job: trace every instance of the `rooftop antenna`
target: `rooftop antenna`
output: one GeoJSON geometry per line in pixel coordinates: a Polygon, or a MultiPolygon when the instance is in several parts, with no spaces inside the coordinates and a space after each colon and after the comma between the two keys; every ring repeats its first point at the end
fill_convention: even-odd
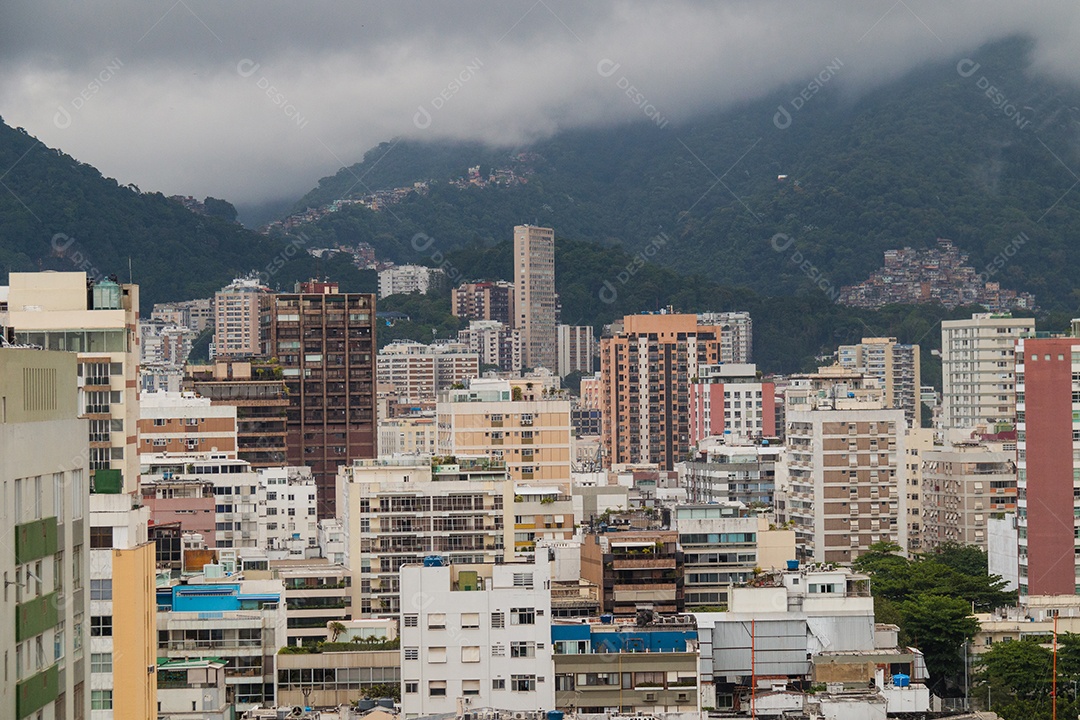
{"type": "Polygon", "coordinates": [[[129,256],[128,260],[129,272],[129,284],[134,284],[133,281],[132,265],[131,261],[131,257],[129,256]]]}

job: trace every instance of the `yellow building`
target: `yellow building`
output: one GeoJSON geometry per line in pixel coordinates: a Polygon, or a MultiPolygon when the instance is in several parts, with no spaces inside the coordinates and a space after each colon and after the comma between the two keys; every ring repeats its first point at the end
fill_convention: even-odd
{"type": "Polygon", "coordinates": [[[471,380],[465,389],[452,389],[440,394],[437,409],[438,440],[437,451],[440,455],[487,456],[504,460],[512,481],[557,484],[565,490],[570,489],[571,437],[570,401],[562,399],[517,400],[508,380],[471,380]]]}
{"type": "Polygon", "coordinates": [[[142,720],[157,716],[157,673],[149,671],[157,664],[157,646],[155,572],[155,546],[153,542],[144,542],[131,548],[112,550],[113,584],[123,592],[122,611],[126,622],[115,622],[113,636],[113,675],[122,682],[115,682],[113,688],[113,720],[142,720]]]}

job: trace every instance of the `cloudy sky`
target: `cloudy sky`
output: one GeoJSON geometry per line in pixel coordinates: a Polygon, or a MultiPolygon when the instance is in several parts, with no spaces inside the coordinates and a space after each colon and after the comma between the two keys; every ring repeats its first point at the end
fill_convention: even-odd
{"type": "Polygon", "coordinates": [[[923,61],[964,55],[989,40],[1021,32],[1036,39],[1035,71],[1076,81],[1080,75],[1075,39],[1080,36],[1080,4],[1073,0],[671,0],[649,3],[626,0],[511,0],[435,2],[332,0],[142,0],[134,1],[4,0],[0,13],[0,116],[123,182],[169,194],[214,195],[240,204],[300,195],[326,175],[356,161],[374,144],[396,137],[459,138],[513,144],[581,124],[617,127],[650,112],[677,124],[708,108],[727,107],[756,98],[783,84],[808,82],[836,58],[844,64],[836,80],[855,91],[894,78],[923,61]],[[619,87],[630,82],[641,92],[637,101],[619,87]]]}

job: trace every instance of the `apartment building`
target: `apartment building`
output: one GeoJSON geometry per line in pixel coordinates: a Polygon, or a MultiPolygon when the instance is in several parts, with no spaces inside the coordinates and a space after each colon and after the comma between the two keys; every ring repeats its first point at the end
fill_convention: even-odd
{"type": "Polygon", "coordinates": [[[557,371],[560,378],[575,372],[586,374],[592,374],[596,352],[596,344],[592,326],[575,326],[560,324],[557,329],[558,357],[557,371]]]}
{"type": "Polygon", "coordinates": [[[766,440],[754,442],[721,436],[707,438],[699,443],[690,460],[676,465],[680,487],[685,488],[688,501],[693,503],[734,502],[750,507],[772,507],[775,493],[776,479],[776,464],[783,452],[783,446],[777,442],[766,440]]]}
{"type": "Polygon", "coordinates": [[[906,495],[908,501],[907,505],[908,549],[909,553],[917,553],[926,550],[923,535],[925,524],[923,509],[924,493],[923,473],[925,465],[924,458],[925,453],[941,448],[936,443],[934,428],[909,427],[906,433],[906,444],[907,482],[906,495]]]}
{"type": "Polygon", "coordinates": [[[153,717],[157,710],[156,672],[147,671],[157,663],[155,582],[156,578],[156,546],[148,537],[149,508],[133,506],[134,495],[120,492],[110,493],[97,488],[89,498],[89,548],[88,559],[90,602],[89,645],[92,718],[134,718],[153,717]]]}
{"type": "Polygon", "coordinates": [[[276,467],[286,464],[287,413],[290,402],[280,366],[266,361],[216,360],[212,365],[187,366],[183,389],[210,400],[212,406],[226,406],[235,408],[237,444],[237,456],[251,464],[253,468],[276,467]]]}
{"type": "Polygon", "coordinates": [[[1029,596],[1079,594],[1080,581],[1075,570],[1078,542],[1077,517],[1080,512],[1073,481],[1080,475],[1080,462],[1075,448],[1080,436],[1075,420],[1080,417],[1080,338],[1076,337],[1020,339],[1016,345],[1017,498],[1017,520],[1019,576],[1019,594],[1022,603],[1029,596]]]}
{"type": "Polygon", "coordinates": [[[976,313],[968,320],[947,320],[942,322],[942,420],[945,428],[973,428],[983,426],[992,433],[998,425],[1012,426],[1015,422],[1015,372],[1014,347],[1017,340],[1035,332],[1035,320],[1030,318],[1014,318],[1008,314],[976,313]]]}
{"type": "Polygon", "coordinates": [[[153,319],[147,320],[140,320],[138,325],[140,340],[140,366],[152,365],[164,368],[182,368],[188,357],[197,333],[184,326],[153,319]]]}
{"type": "Polygon", "coordinates": [[[186,583],[157,588],[158,656],[172,662],[215,657],[225,663],[225,684],[237,710],[242,712],[257,705],[273,707],[276,703],[276,662],[278,650],[286,644],[287,628],[282,580],[247,580],[237,577],[225,578],[220,565],[207,565],[203,575],[190,576],[186,583]]]}
{"type": "Polygon", "coordinates": [[[922,453],[922,547],[926,551],[948,543],[978,546],[988,551],[988,526],[991,515],[1015,510],[1017,502],[1017,474],[1015,449],[1005,450],[1002,443],[972,440],[930,450],[922,453]]]}
{"type": "Polygon", "coordinates": [[[469,380],[465,389],[451,389],[441,394],[437,405],[438,453],[444,455],[491,456],[504,462],[513,482],[535,481],[569,487],[571,464],[571,438],[570,401],[566,399],[512,399],[517,396],[508,380],[469,380]]]}
{"type": "Polygon", "coordinates": [[[183,326],[197,333],[201,333],[214,324],[214,313],[213,300],[208,298],[185,301],[155,304],[152,309],[151,319],[164,321],[165,323],[183,326]]]}
{"type": "Polygon", "coordinates": [[[88,557],[90,546],[87,420],[78,418],[77,360],[69,353],[0,347],[0,523],[7,537],[0,562],[5,582],[0,640],[9,656],[0,694],[0,715],[18,720],[40,716],[66,720],[89,717],[91,657],[88,650],[90,615],[88,557]]]}
{"type": "Polygon", "coordinates": [[[684,592],[686,608],[690,611],[728,606],[730,587],[747,583],[763,569],[782,569],[795,555],[795,531],[771,529],[767,517],[748,512],[741,503],[719,502],[714,504],[677,505],[674,509],[673,518],[684,560],[684,592]]]}
{"type": "Polygon", "coordinates": [[[235,714],[225,681],[225,663],[215,659],[160,661],[157,666],[158,701],[157,716],[174,720],[232,720],[235,714]]]}
{"type": "Polygon", "coordinates": [[[163,392],[143,393],[139,399],[140,411],[138,423],[140,453],[177,453],[210,452],[229,458],[237,458],[237,411],[235,407],[224,405],[214,406],[209,398],[198,397],[193,394],[163,392]]]}
{"type": "Polygon", "coordinates": [[[603,439],[607,460],[611,465],[627,463],[655,463],[664,469],[672,469],[675,463],[685,458],[691,447],[689,417],[689,387],[704,365],[714,365],[720,362],[721,329],[717,326],[699,324],[697,316],[666,313],[627,316],[612,326],[610,334],[601,339],[602,408],[604,428],[603,439]]]}
{"type": "Polygon", "coordinates": [[[458,566],[436,560],[402,566],[400,573],[402,604],[401,650],[402,714],[407,718],[457,712],[460,704],[520,712],[555,707],[555,684],[552,675],[550,569],[546,556],[530,564],[458,566]]]}
{"type": "Polygon", "coordinates": [[[379,451],[381,457],[400,455],[435,455],[437,446],[437,425],[435,417],[402,417],[379,421],[379,451]]]}
{"type": "Polygon", "coordinates": [[[379,298],[382,299],[392,295],[414,293],[424,295],[428,294],[433,288],[438,287],[445,278],[445,274],[441,268],[432,268],[414,265],[401,265],[387,268],[379,271],[378,276],[379,298]]]}
{"type": "Polygon", "coordinates": [[[513,510],[514,520],[514,555],[519,558],[530,557],[535,550],[538,542],[568,540],[574,537],[575,520],[573,499],[562,487],[556,486],[547,487],[523,484],[515,487],[513,510]]]}
{"type": "Polygon", "coordinates": [[[886,407],[904,409],[909,427],[919,427],[921,418],[921,390],[920,347],[916,344],[900,344],[894,337],[884,338],[863,338],[861,343],[839,346],[837,363],[843,368],[862,373],[865,377],[876,379],[883,390],[886,407]]]}
{"type": "Polygon", "coordinates": [[[695,444],[707,437],[728,435],[745,438],[763,438],[776,437],[775,384],[761,381],[754,364],[723,364],[701,366],[697,380],[688,385],[690,444],[695,444]]]}
{"type": "Polygon", "coordinates": [[[590,375],[582,377],[580,381],[579,394],[579,406],[586,409],[601,409],[602,403],[602,378],[601,373],[597,372],[590,375]]]}
{"type": "Polygon", "coordinates": [[[358,458],[374,458],[377,454],[377,426],[375,385],[376,311],[374,295],[339,292],[337,284],[312,281],[298,284],[295,292],[263,296],[262,333],[264,355],[277,357],[287,387],[290,404],[287,413],[287,463],[310,466],[319,491],[319,517],[335,516],[335,483],[338,467],[358,458]]]}
{"type": "Polygon", "coordinates": [[[299,707],[336,708],[345,705],[355,705],[358,697],[370,697],[376,686],[400,686],[401,678],[400,650],[351,650],[323,653],[279,655],[276,660],[278,670],[277,695],[279,706],[286,708],[299,707]],[[318,683],[314,682],[315,677],[322,678],[318,683]]]}
{"type": "Polygon", "coordinates": [[[523,368],[523,346],[521,332],[499,321],[493,320],[471,320],[468,328],[458,331],[458,341],[468,347],[469,351],[477,355],[481,367],[492,366],[508,372],[520,372],[523,368]]]}
{"type": "Polygon", "coordinates": [[[232,358],[250,357],[260,354],[260,317],[262,296],[272,292],[256,277],[236,278],[228,285],[214,294],[214,326],[213,357],[232,358]]]}
{"type": "Polygon", "coordinates": [[[555,288],[555,238],[553,229],[526,225],[514,227],[515,310],[518,318],[512,325],[522,333],[524,366],[530,368],[543,367],[554,372],[558,367],[557,344],[557,298],[555,288]]]}
{"type": "Polygon", "coordinates": [[[906,549],[908,541],[906,426],[902,410],[885,408],[882,391],[860,374],[827,367],[817,374],[796,378],[786,392],[786,468],[782,491],[778,489],[778,520],[794,522],[799,550],[799,560],[849,563],[876,542],[893,542],[906,549]]]}
{"type": "Polygon", "coordinates": [[[715,312],[698,314],[699,324],[717,326],[721,328],[721,352],[719,362],[725,364],[752,364],[753,333],[752,328],[752,321],[749,313],[744,311],[734,311],[732,312],[715,312]]]}
{"type": "Polygon", "coordinates": [[[305,466],[265,468],[257,470],[259,484],[257,504],[260,515],[260,524],[265,527],[265,550],[270,560],[302,559],[315,557],[319,554],[318,541],[317,490],[310,469],[305,466]]]}
{"type": "Polygon", "coordinates": [[[647,607],[656,612],[666,614],[683,612],[685,606],[683,552],[679,546],[677,531],[657,531],[604,532],[585,534],[581,552],[581,577],[600,588],[602,611],[620,617],[634,617],[639,609],[647,607]]]}
{"type": "Polygon", "coordinates": [[[377,375],[379,388],[391,387],[400,400],[408,402],[434,401],[439,392],[479,376],[480,364],[479,355],[462,343],[439,343],[428,345],[410,341],[392,342],[379,351],[377,358],[377,375]]]}
{"type": "Polygon", "coordinates": [[[286,642],[290,645],[313,645],[328,638],[328,628],[331,623],[345,623],[351,619],[351,575],[349,569],[339,564],[333,564],[324,559],[304,560],[270,560],[270,569],[276,579],[280,579],[284,585],[287,614],[287,631],[286,642]]]}
{"type": "Polygon", "coordinates": [[[401,456],[374,460],[359,460],[340,469],[338,481],[340,516],[348,542],[344,564],[352,570],[353,617],[392,616],[402,611],[398,571],[403,564],[421,562],[427,555],[440,554],[451,564],[491,563],[513,560],[513,509],[514,487],[504,462],[496,459],[456,457],[456,463],[422,457],[401,456]]]}
{"type": "Polygon", "coordinates": [[[554,622],[551,629],[554,658],[555,707],[563,712],[596,716],[624,714],[641,717],[698,717],[701,712],[698,683],[698,633],[695,618],[689,614],[655,618],[647,615],[648,623],[640,623],[635,619],[588,618],[554,622]]]}
{"type": "Polygon", "coordinates": [[[507,328],[514,329],[517,318],[516,303],[516,287],[514,283],[505,281],[465,283],[452,290],[452,311],[454,316],[468,320],[497,321],[507,328]]]}
{"type": "Polygon", "coordinates": [[[79,365],[79,406],[81,416],[89,420],[89,463],[92,486],[108,489],[121,488],[129,494],[137,489],[138,466],[137,426],[138,412],[138,321],[139,291],[137,285],[121,285],[110,279],[94,282],[89,281],[85,272],[58,272],[24,273],[12,272],[6,289],[8,310],[6,319],[0,322],[13,330],[15,343],[77,353],[79,365]]]}

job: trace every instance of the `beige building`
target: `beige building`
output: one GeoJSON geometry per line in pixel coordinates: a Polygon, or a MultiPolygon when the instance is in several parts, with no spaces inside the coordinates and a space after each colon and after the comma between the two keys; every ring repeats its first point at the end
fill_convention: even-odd
{"type": "Polygon", "coordinates": [[[1016,510],[1017,502],[1017,473],[1015,450],[1005,450],[1002,443],[971,441],[954,443],[923,453],[922,480],[923,549],[930,550],[944,543],[972,544],[988,550],[988,522],[991,514],[1016,510]]]}
{"type": "Polygon", "coordinates": [[[1014,343],[1020,337],[1035,332],[1035,320],[1030,318],[1014,318],[1007,314],[975,313],[970,320],[947,320],[942,322],[942,419],[945,428],[973,428],[984,425],[992,433],[998,424],[1011,426],[1015,424],[1015,376],[1014,343]]]}
{"type": "Polygon", "coordinates": [[[397,455],[435,455],[437,446],[437,425],[434,417],[403,417],[379,421],[379,456],[386,457],[397,455]]]}
{"type": "Polygon", "coordinates": [[[924,525],[922,509],[923,481],[923,458],[926,453],[935,449],[935,429],[922,427],[908,428],[906,435],[907,485],[906,493],[908,501],[907,510],[908,544],[907,548],[910,553],[922,552],[925,548],[923,537],[924,525]]]}
{"type": "Polygon", "coordinates": [[[563,377],[574,372],[578,372],[584,375],[592,375],[597,346],[592,326],[583,326],[558,325],[558,376],[563,377]]]}
{"type": "Polygon", "coordinates": [[[137,491],[138,475],[137,443],[138,395],[138,321],[139,291],[137,285],[119,285],[111,280],[89,283],[85,272],[58,272],[22,273],[12,272],[9,277],[10,287],[0,289],[0,296],[7,293],[7,320],[0,316],[0,322],[13,330],[15,343],[77,353],[79,368],[79,404],[81,416],[89,420],[89,466],[94,487],[131,493],[137,491]]]}
{"type": "Polygon", "coordinates": [[[517,316],[516,327],[522,331],[524,365],[529,368],[542,367],[555,371],[558,367],[556,323],[555,258],[555,238],[553,229],[524,225],[514,227],[514,267],[516,290],[515,300],[517,316]]]}
{"type": "Polygon", "coordinates": [[[910,427],[919,427],[921,415],[920,389],[921,385],[920,348],[918,344],[900,344],[894,337],[884,338],[863,338],[861,343],[853,345],[840,345],[838,352],[838,364],[843,367],[863,373],[866,377],[875,378],[884,392],[886,407],[903,409],[910,427]]]}
{"type": "Polygon", "coordinates": [[[87,420],[78,419],[76,357],[69,353],[0,347],[0,524],[6,537],[0,563],[6,585],[1,604],[0,641],[8,658],[0,688],[0,716],[7,718],[45,717],[61,720],[90,717],[91,685],[89,577],[87,559],[89,550],[87,432],[87,420]]]}
{"type": "Polygon", "coordinates": [[[435,400],[438,393],[456,384],[479,376],[479,356],[463,343],[441,343],[428,345],[410,341],[392,342],[379,351],[377,357],[377,382],[380,389],[392,390],[400,401],[422,402],[435,400]]]}
{"type": "Polygon", "coordinates": [[[184,453],[211,452],[232,459],[237,458],[237,407],[228,405],[213,405],[211,399],[199,397],[191,393],[154,392],[144,393],[140,399],[140,417],[138,422],[140,449],[141,453],[184,453]]]}
{"type": "Polygon", "coordinates": [[[860,375],[836,368],[823,368],[818,374],[796,378],[786,392],[785,416],[787,457],[783,472],[777,470],[778,520],[794,522],[800,559],[818,562],[851,562],[875,542],[891,542],[908,548],[906,425],[902,411],[885,407],[880,389],[860,375]]]}
{"type": "Polygon", "coordinates": [[[535,550],[537,542],[568,540],[573,539],[575,524],[573,497],[557,486],[548,487],[522,484],[515,487],[513,511],[514,519],[514,553],[519,559],[530,556],[535,550]]]}
{"type": "Polygon", "coordinates": [[[260,354],[260,297],[271,291],[256,278],[238,278],[214,295],[215,329],[213,351],[214,357],[250,357],[260,354]]]}
{"type": "Polygon", "coordinates": [[[502,562],[513,560],[514,485],[500,459],[458,457],[456,463],[444,463],[426,457],[400,456],[373,460],[358,460],[339,468],[337,483],[339,517],[348,539],[344,564],[352,570],[352,618],[396,616],[401,608],[398,571],[402,564],[419,563],[428,555],[438,555],[453,565],[502,562]]]}
{"type": "Polygon", "coordinates": [[[556,484],[568,490],[570,482],[571,438],[570,400],[564,399],[514,400],[515,394],[508,380],[474,380],[464,389],[450,390],[440,395],[437,410],[438,435],[437,452],[444,455],[486,455],[503,460],[513,482],[535,482],[556,484]]]}

